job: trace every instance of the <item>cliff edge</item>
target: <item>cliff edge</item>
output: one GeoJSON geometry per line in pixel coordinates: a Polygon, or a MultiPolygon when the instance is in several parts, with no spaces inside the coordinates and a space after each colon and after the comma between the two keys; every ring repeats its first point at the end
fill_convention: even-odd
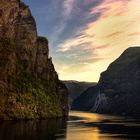
{"type": "Polygon", "coordinates": [[[59,81],[58,76],[55,70],[52,60],[49,56],[48,40],[43,37],[38,37],[37,33],[36,24],[34,19],[28,6],[18,0],[1,0],[0,7],[0,120],[27,119],[34,119],[58,117],[67,116],[68,112],[68,95],[67,89],[63,83],[59,81]]]}

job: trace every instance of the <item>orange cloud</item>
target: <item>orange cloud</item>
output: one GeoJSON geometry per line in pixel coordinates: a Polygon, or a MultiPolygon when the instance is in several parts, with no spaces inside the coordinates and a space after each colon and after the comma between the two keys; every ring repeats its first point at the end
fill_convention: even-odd
{"type": "Polygon", "coordinates": [[[104,44],[106,45],[97,46],[96,49],[104,49],[110,47],[109,44],[104,44]]]}
{"type": "Polygon", "coordinates": [[[128,36],[135,36],[140,35],[140,32],[136,32],[132,33],[129,33],[128,36]]]}
{"type": "Polygon", "coordinates": [[[80,46],[84,43],[90,44],[89,46],[85,47],[84,45],[82,50],[81,48],[79,51],[83,51],[88,48],[91,53],[92,53],[93,57],[89,56],[89,59],[88,58],[84,58],[85,61],[90,59],[90,61],[87,61],[90,64],[86,66],[91,70],[86,70],[83,72],[81,68],[81,72],[75,73],[74,77],[70,74],[69,76],[63,75],[59,76],[63,79],[67,78],[72,77],[76,80],[76,79],[90,81],[98,81],[101,72],[105,70],[111,62],[115,59],[127,48],[131,46],[139,46],[140,44],[140,25],[139,27],[140,19],[140,1],[138,0],[104,0],[104,2],[95,8],[92,9],[90,13],[92,17],[93,14],[97,12],[101,12],[102,13],[99,19],[94,22],[89,22],[91,23],[86,24],[84,30],[83,30],[78,33],[81,35],[67,40],[61,44],[60,45],[59,51],[60,51],[64,52],[69,51],[80,46]],[[87,74],[87,78],[83,75],[83,74],[87,74]],[[78,77],[81,76],[80,78],[78,77]]]}
{"type": "Polygon", "coordinates": [[[122,32],[118,32],[120,31],[116,32],[110,34],[106,36],[108,38],[120,35],[122,32]]]}

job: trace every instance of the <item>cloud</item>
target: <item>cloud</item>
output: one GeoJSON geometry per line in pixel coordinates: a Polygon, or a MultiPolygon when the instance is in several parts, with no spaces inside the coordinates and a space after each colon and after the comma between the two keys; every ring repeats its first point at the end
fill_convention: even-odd
{"type": "Polygon", "coordinates": [[[61,44],[60,44],[58,48],[59,48],[58,51],[62,51],[63,52],[68,51],[74,48],[75,47],[80,47],[81,45],[89,43],[88,39],[87,41],[85,40],[86,36],[80,35],[82,36],[79,36],[75,38],[70,39],[65,41],[61,44]]]}
{"type": "Polygon", "coordinates": [[[65,9],[65,15],[68,16],[70,15],[73,9],[74,0],[64,0],[63,4],[65,9]]]}
{"type": "Polygon", "coordinates": [[[103,45],[94,47],[97,49],[104,49],[110,47],[109,44],[105,44],[103,45]]]}
{"type": "Polygon", "coordinates": [[[68,79],[92,81],[97,81],[101,72],[105,70],[109,64],[121,54],[124,50],[130,46],[136,46],[140,45],[140,30],[139,26],[140,20],[140,0],[76,0],[44,0],[40,1],[36,0],[33,2],[25,0],[28,4],[33,6],[31,8],[35,17],[37,22],[38,30],[39,34],[47,36],[50,42],[50,51],[54,61],[56,68],[56,70],[60,72],[60,79],[68,79]]]}
{"type": "Polygon", "coordinates": [[[91,16],[90,13],[91,8],[95,7],[100,4],[103,0],[94,0],[88,1],[84,0],[82,3],[81,0],[77,0],[71,1],[72,0],[67,0],[63,2],[64,7],[65,7],[63,12],[66,14],[63,14],[68,16],[64,16],[64,27],[62,31],[60,32],[59,37],[57,43],[58,44],[59,44],[65,40],[69,39],[78,35],[80,31],[82,31],[87,23],[95,21],[100,17],[100,13],[98,12],[91,16]],[[69,4],[70,2],[70,6],[69,4]]]}
{"type": "MultiPolygon", "coordinates": [[[[121,54],[124,50],[130,46],[135,46],[140,44],[139,39],[140,41],[140,37],[138,36],[140,32],[139,24],[140,20],[140,2],[137,0],[129,1],[131,0],[105,0],[99,4],[94,7],[90,8],[86,14],[84,14],[90,17],[94,16],[97,13],[99,13],[99,17],[94,20],[89,20],[88,22],[84,22],[84,23],[81,30],[76,30],[75,32],[76,36],[71,36],[71,38],[65,38],[65,40],[60,43],[58,47],[58,53],[64,53],[68,54],[73,57],[71,59],[76,63],[75,67],[78,67],[80,62],[87,63],[88,63],[87,68],[82,70],[83,67],[81,67],[81,72],[74,76],[77,78],[80,74],[85,78],[86,77],[82,74],[87,74],[90,82],[89,74],[91,74],[96,77],[91,80],[96,79],[96,82],[101,72],[105,70],[109,64],[121,54]],[[83,55],[79,54],[80,51],[84,52],[86,49],[86,53],[83,55]],[[88,71],[92,70],[92,74],[91,72],[88,71]],[[74,52],[74,56],[73,55],[74,52]]],[[[69,76],[63,75],[65,77],[69,78],[69,76]]],[[[82,65],[81,63],[80,66],[82,65]]]]}
{"type": "Polygon", "coordinates": [[[119,32],[115,32],[108,34],[109,35],[105,36],[106,38],[115,37],[121,34],[122,33],[124,32],[117,31],[119,32]]]}
{"type": "Polygon", "coordinates": [[[132,32],[134,33],[129,33],[128,36],[138,36],[139,35],[140,37],[140,32],[132,32]]]}

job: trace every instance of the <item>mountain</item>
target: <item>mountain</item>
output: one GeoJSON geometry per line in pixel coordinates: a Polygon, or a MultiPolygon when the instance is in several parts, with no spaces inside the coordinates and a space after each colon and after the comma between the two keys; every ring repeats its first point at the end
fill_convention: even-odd
{"type": "Polygon", "coordinates": [[[112,63],[109,66],[105,72],[101,73],[100,79],[96,86],[95,87],[91,87],[88,89],[83,93],[74,101],[72,105],[72,109],[77,110],[81,110],[94,112],[101,113],[118,115],[139,116],[140,116],[140,47],[131,47],[124,51],[121,56],[112,63]]]}
{"type": "Polygon", "coordinates": [[[68,112],[68,93],[67,89],[63,83],[59,81],[57,73],[52,62],[52,60],[49,56],[48,40],[43,37],[39,37],[37,34],[36,24],[28,6],[18,0],[1,0],[0,7],[0,119],[3,120],[24,119],[47,118],[67,116],[68,112]]]}
{"type": "Polygon", "coordinates": [[[98,88],[95,86],[93,86],[89,88],[85,91],[78,97],[73,101],[71,108],[73,110],[87,111],[91,111],[90,110],[93,106],[93,104],[95,101],[97,97],[98,93],[98,88]]]}
{"type": "Polygon", "coordinates": [[[102,73],[99,81],[98,85],[100,92],[97,99],[96,103],[97,107],[93,109],[97,112],[102,113],[118,114],[121,115],[140,116],[140,47],[131,47],[124,51],[124,53],[116,60],[111,64],[110,65],[106,71],[102,73]]]}
{"type": "Polygon", "coordinates": [[[96,83],[85,82],[81,82],[72,80],[68,81],[63,81],[63,82],[66,86],[68,90],[69,94],[69,104],[71,107],[72,102],[78,97],[88,88],[96,84],[96,83]]]}

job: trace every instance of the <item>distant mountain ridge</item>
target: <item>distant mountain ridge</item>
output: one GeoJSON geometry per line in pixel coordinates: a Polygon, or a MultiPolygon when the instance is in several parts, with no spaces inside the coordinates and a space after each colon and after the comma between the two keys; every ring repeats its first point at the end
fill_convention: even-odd
{"type": "Polygon", "coordinates": [[[78,97],[86,90],[88,90],[86,89],[92,86],[96,85],[96,83],[94,82],[81,82],[73,80],[68,80],[70,81],[62,81],[66,86],[68,88],[69,96],[69,104],[71,107],[72,102],[78,97]]]}

